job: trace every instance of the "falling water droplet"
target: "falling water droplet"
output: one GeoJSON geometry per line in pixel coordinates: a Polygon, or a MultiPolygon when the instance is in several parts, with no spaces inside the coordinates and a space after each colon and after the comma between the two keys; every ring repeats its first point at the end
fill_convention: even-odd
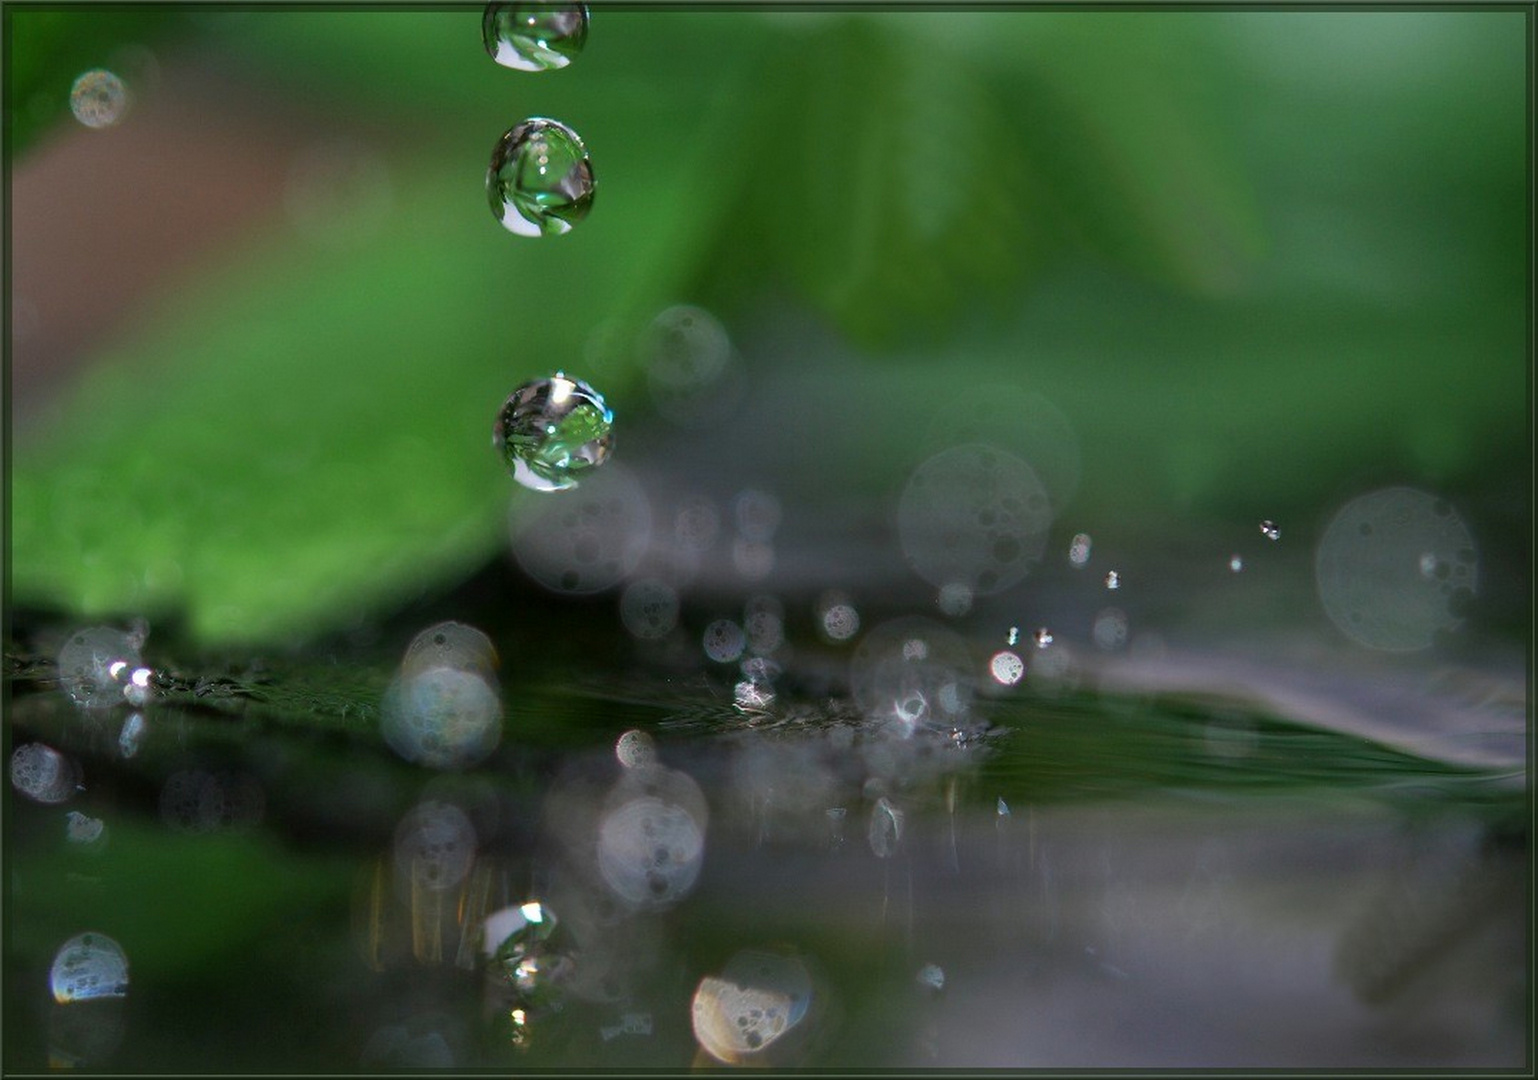
{"type": "Polygon", "coordinates": [[[1268,539],[1274,541],[1278,540],[1280,536],[1280,528],[1272,521],[1268,519],[1260,522],[1260,532],[1268,539]]]}
{"type": "Polygon", "coordinates": [[[534,491],[566,490],[576,485],[581,474],[604,463],[612,448],[613,415],[601,395],[585,382],[557,373],[553,377],[533,380],[518,388],[505,402],[494,425],[493,443],[518,483],[534,491]]]}
{"type": "Polygon", "coordinates": [[[530,118],[505,131],[495,147],[487,175],[487,192],[492,213],[509,231],[521,236],[548,236],[565,234],[591,211],[595,185],[590,159],[582,140],[572,129],[557,121],[543,118],[530,118]]]}
{"type": "Polygon", "coordinates": [[[484,45],[489,55],[500,65],[516,70],[534,72],[556,70],[566,67],[583,50],[588,32],[589,14],[586,5],[581,3],[545,4],[490,3],[485,10],[482,27],[484,45]]]}
{"type": "Polygon", "coordinates": [[[1119,573],[1114,570],[1110,570],[1105,576],[1104,582],[1107,589],[1114,590],[1119,589],[1120,585],[1120,580],[1119,573]]]}
{"type": "Polygon", "coordinates": [[[70,96],[70,107],[73,114],[82,125],[95,129],[113,126],[123,116],[128,100],[127,91],[121,79],[111,72],[103,69],[93,69],[82,74],[73,83],[70,96]]]}

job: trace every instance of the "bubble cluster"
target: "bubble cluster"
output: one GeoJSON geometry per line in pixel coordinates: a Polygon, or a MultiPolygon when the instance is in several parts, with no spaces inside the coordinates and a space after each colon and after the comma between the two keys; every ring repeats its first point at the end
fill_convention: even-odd
{"type": "Polygon", "coordinates": [[[54,1000],[60,1004],[126,997],[129,983],[129,973],[126,953],[114,939],[102,933],[86,932],[69,939],[56,952],[50,972],[50,986],[54,1000]]]}
{"type": "Polygon", "coordinates": [[[644,577],[629,583],[621,593],[619,603],[622,624],[631,635],[641,640],[656,640],[664,637],[674,629],[678,622],[680,603],[677,591],[663,580],[653,577],[644,577]]]}
{"type": "Polygon", "coordinates": [[[513,556],[525,572],[542,586],[558,594],[585,595],[613,588],[634,574],[651,542],[652,510],[640,482],[616,463],[585,479],[580,487],[532,508],[515,506],[511,520],[513,556]]]}
{"type": "Polygon", "coordinates": [[[723,325],[710,311],[691,305],[675,305],[660,312],[642,334],[638,346],[641,363],[646,373],[653,402],[659,414],[679,425],[697,427],[721,422],[732,411],[744,395],[745,381],[737,354],[723,325]]]}
{"type": "Polygon", "coordinates": [[[79,766],[73,760],[59,751],[42,743],[33,742],[18,746],[12,753],[9,766],[11,783],[19,793],[37,802],[51,805],[65,802],[75,794],[80,778],[79,766]]]}
{"type": "Polygon", "coordinates": [[[490,3],[485,10],[482,23],[483,43],[489,56],[498,64],[511,69],[528,72],[557,70],[568,66],[582,50],[585,44],[589,25],[589,11],[584,3],[490,3]]]}
{"type": "Polygon", "coordinates": [[[103,69],[93,69],[82,74],[73,81],[70,96],[70,108],[77,121],[90,128],[97,129],[109,127],[117,123],[124,115],[128,104],[128,92],[122,80],[113,72],[103,69]]]}
{"type": "Polygon", "coordinates": [[[811,1021],[815,985],[806,964],[795,952],[745,949],[733,955],[719,975],[704,977],[697,986],[691,1002],[692,1029],[700,1047],[716,1060],[726,1064],[764,1063],[781,1065],[788,1060],[784,1055],[811,1021]]]}
{"type": "Polygon", "coordinates": [[[575,487],[584,474],[606,462],[613,445],[613,415],[602,396],[587,383],[558,372],[553,376],[528,381],[512,393],[499,411],[493,430],[493,445],[518,483],[534,492],[562,491],[575,487]]]}
{"type": "Polygon", "coordinates": [[[510,128],[497,140],[485,180],[491,212],[510,233],[529,237],[563,235],[586,217],[593,203],[595,184],[590,158],[581,138],[569,127],[553,119],[530,118],[510,128]]]}
{"type": "Polygon", "coordinates": [[[105,625],[80,630],[70,635],[60,650],[57,659],[60,684],[78,706],[92,709],[113,707],[137,697],[140,704],[148,696],[150,671],[142,665],[139,636],[105,625]]]}
{"type": "Polygon", "coordinates": [[[1052,517],[1051,499],[1030,465],[1014,455],[987,444],[965,444],[942,451],[923,462],[911,474],[899,500],[896,522],[904,555],[920,577],[938,587],[962,585],[976,595],[988,595],[1007,588],[1021,580],[1043,553],[1052,517]]]}
{"type": "Polygon", "coordinates": [[[1430,647],[1437,632],[1457,628],[1478,584],[1478,556],[1472,533],[1449,503],[1419,489],[1395,486],[1370,492],[1348,502],[1334,516],[1317,547],[1315,567],[1317,589],[1326,614],[1344,634],[1366,647],[1388,651],[1409,651],[1430,647]]]}
{"type": "Polygon", "coordinates": [[[495,672],[498,662],[495,649],[488,636],[473,627],[450,621],[432,625],[416,635],[408,647],[398,673],[386,689],[381,704],[381,736],[402,759],[436,769],[464,769],[485,760],[499,745],[502,732],[503,708],[495,672]]]}
{"type": "Polygon", "coordinates": [[[958,635],[929,619],[911,616],[888,621],[874,628],[861,642],[851,660],[851,689],[857,705],[866,717],[894,724],[897,733],[910,732],[921,726],[945,730],[962,726],[968,715],[975,688],[969,649],[958,635]]]}

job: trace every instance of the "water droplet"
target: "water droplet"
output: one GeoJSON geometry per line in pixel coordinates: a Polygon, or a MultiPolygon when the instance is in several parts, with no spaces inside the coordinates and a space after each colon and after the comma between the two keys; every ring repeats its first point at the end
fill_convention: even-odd
{"type": "Polygon", "coordinates": [[[657,411],[672,422],[685,426],[704,427],[722,422],[737,408],[747,388],[740,361],[723,325],[707,310],[691,305],[677,305],[661,311],[641,335],[638,349],[657,411]]]}
{"type": "Polygon", "coordinates": [[[964,640],[944,626],[922,617],[904,617],[878,625],[865,636],[850,661],[850,686],[862,714],[876,720],[892,720],[898,734],[911,734],[920,723],[950,728],[962,723],[969,712],[973,689],[974,661],[964,640]]]}
{"type": "Polygon", "coordinates": [[[1033,637],[1036,644],[1039,649],[1044,649],[1054,641],[1054,637],[1047,628],[1043,627],[1034,632],[1033,637]]]}
{"type": "Polygon", "coordinates": [[[533,117],[514,126],[503,134],[494,149],[487,175],[487,192],[492,213],[509,231],[522,236],[553,236],[567,233],[591,211],[595,187],[590,159],[580,136],[559,121],[533,117]]]}
{"type": "MultiPolygon", "coordinates": [[[[633,910],[655,911],[675,904],[692,890],[702,867],[705,838],[705,823],[683,806],[652,795],[644,795],[621,804],[605,814],[598,828],[597,866],[611,893],[633,910]]],[[[690,795],[698,794],[698,787],[681,774],[675,774],[675,782],[688,781],[690,795]]]]}
{"type": "Polygon", "coordinates": [[[1092,538],[1089,534],[1079,533],[1074,536],[1070,546],[1069,559],[1072,566],[1081,569],[1089,562],[1092,546],[1092,538]]]}
{"type": "Polygon", "coordinates": [[[1105,575],[1104,582],[1106,589],[1113,590],[1119,589],[1120,585],[1120,576],[1117,571],[1111,570],[1105,575]]]}
{"type": "Polygon", "coordinates": [[[601,395],[585,382],[558,373],[552,377],[533,380],[519,387],[505,402],[494,424],[493,444],[518,483],[532,490],[544,492],[570,489],[576,485],[582,474],[604,463],[611,451],[613,416],[601,395]]]}
{"type": "Polygon", "coordinates": [[[126,996],[129,982],[128,962],[124,951],[115,940],[102,933],[84,933],[69,939],[57,950],[50,973],[50,985],[55,1002],[62,1004],[126,996]]]}
{"type": "Polygon", "coordinates": [[[860,621],[857,610],[848,596],[840,591],[830,590],[819,597],[815,610],[818,629],[825,638],[833,643],[847,641],[858,632],[860,621]]]}
{"type": "Polygon", "coordinates": [[[1242,571],[1243,567],[1243,562],[1240,555],[1236,554],[1231,556],[1228,564],[1231,572],[1237,573],[1242,571]]]}
{"type": "Polygon", "coordinates": [[[485,955],[511,967],[531,954],[541,945],[548,941],[555,931],[557,920],[553,912],[539,900],[531,900],[521,904],[507,907],[486,916],[483,926],[482,943],[485,955]]]}
{"type": "Polygon", "coordinates": [[[735,661],[740,658],[746,646],[746,637],[741,627],[731,620],[721,619],[713,622],[707,626],[703,636],[703,646],[708,657],[716,662],[727,663],[735,661]]]}
{"type": "Polygon", "coordinates": [[[615,754],[621,765],[628,769],[642,769],[654,765],[657,759],[654,741],[650,735],[638,729],[629,729],[616,740],[615,754]]]}
{"type": "Polygon", "coordinates": [[[996,815],[999,817],[1011,816],[1010,808],[1002,797],[998,797],[996,804],[996,815]]]}
{"type": "Polygon", "coordinates": [[[943,969],[933,963],[924,965],[917,974],[916,981],[922,986],[929,990],[936,992],[943,990],[945,979],[943,969]]]}
{"type": "Polygon", "coordinates": [[[1018,655],[1006,650],[995,653],[990,661],[990,672],[994,680],[1000,684],[1008,686],[1017,684],[1025,672],[1025,664],[1018,655]]]}
{"type": "Polygon", "coordinates": [[[435,668],[451,668],[489,679],[495,678],[498,661],[495,647],[487,635],[475,628],[455,621],[446,621],[432,625],[416,635],[407,648],[400,669],[401,675],[416,675],[435,668]]]}
{"type": "Polygon", "coordinates": [[[94,129],[109,127],[118,122],[125,113],[128,102],[127,90],[118,75],[103,69],[93,69],[82,74],[73,83],[70,96],[70,108],[75,117],[81,124],[94,129]]]}
{"type": "Polygon", "coordinates": [[[571,63],[584,47],[589,25],[589,12],[583,3],[490,3],[485,10],[482,29],[485,50],[498,64],[518,71],[536,72],[562,69],[571,63]]]}
{"type": "Polygon", "coordinates": [[[1008,632],[1006,640],[1006,644],[1010,646],[1016,645],[1018,641],[1019,630],[1017,626],[1011,626],[1008,632]]]}
{"type": "Polygon", "coordinates": [[[1260,522],[1260,532],[1268,539],[1274,541],[1279,540],[1280,534],[1280,528],[1272,521],[1268,519],[1260,522]]]}
{"type": "Polygon", "coordinates": [[[472,822],[460,808],[450,803],[427,800],[416,805],[403,816],[395,831],[393,850],[397,895],[408,902],[414,891],[446,892],[455,889],[468,874],[476,854],[478,839],[472,822]]]}

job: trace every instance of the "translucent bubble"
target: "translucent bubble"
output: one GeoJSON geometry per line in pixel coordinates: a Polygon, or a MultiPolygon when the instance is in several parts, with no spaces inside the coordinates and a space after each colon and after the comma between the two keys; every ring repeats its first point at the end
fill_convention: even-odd
{"type": "Polygon", "coordinates": [[[923,966],[915,977],[918,984],[928,990],[936,992],[943,990],[945,982],[945,976],[942,968],[932,963],[923,966]]]}
{"type": "Polygon", "coordinates": [[[1024,661],[1012,651],[1003,650],[994,654],[990,661],[989,670],[994,680],[1001,685],[1014,685],[1019,682],[1025,671],[1024,661]]]}
{"type": "Polygon", "coordinates": [[[54,1000],[60,1004],[126,997],[129,983],[128,961],[125,952],[115,940],[105,934],[89,932],[70,938],[56,952],[50,972],[50,985],[54,1000]]]}
{"type": "Polygon", "coordinates": [[[872,809],[868,830],[868,839],[871,850],[879,858],[890,858],[897,853],[902,838],[904,826],[904,813],[890,802],[886,797],[882,796],[876,802],[872,809]]]}
{"type": "Polygon", "coordinates": [[[45,744],[34,742],[17,747],[13,752],[10,761],[10,779],[16,790],[34,801],[51,805],[65,802],[75,794],[80,777],[79,768],[72,759],[45,744]]]}
{"type": "Polygon", "coordinates": [[[105,836],[105,824],[101,819],[93,818],[78,811],[71,811],[67,814],[66,825],[66,835],[69,842],[87,846],[96,845],[105,836]]]}
{"type": "Polygon", "coordinates": [[[627,631],[634,637],[645,640],[655,640],[666,636],[677,625],[680,605],[678,593],[669,585],[657,577],[638,578],[625,587],[620,597],[621,620],[627,631]]]}
{"type": "Polygon", "coordinates": [[[126,702],[125,689],[131,685],[132,674],[143,666],[139,650],[140,644],[133,635],[112,627],[100,626],[81,630],[71,635],[60,650],[57,660],[60,683],[76,704],[86,708],[107,708],[126,702]]]}
{"type": "Polygon", "coordinates": [[[1014,455],[985,444],[966,444],[943,451],[922,463],[911,474],[899,500],[897,519],[899,537],[905,557],[920,576],[937,587],[963,585],[977,595],[989,595],[1019,582],[1043,552],[1053,511],[1049,496],[1029,464],[1014,455]]]}
{"type": "Polygon", "coordinates": [[[81,124],[94,129],[109,127],[117,123],[124,115],[128,102],[127,90],[118,76],[104,69],[94,69],[81,74],[72,85],[70,96],[70,107],[74,116],[81,124]]]}
{"type": "Polygon", "coordinates": [[[735,350],[722,324],[709,311],[690,305],[677,305],[660,312],[642,335],[638,351],[658,413],[676,423],[688,426],[701,426],[721,421],[737,406],[746,388],[735,350]]]}
{"type": "Polygon", "coordinates": [[[1128,621],[1124,612],[1116,608],[1106,608],[1097,614],[1093,624],[1092,636],[1097,646],[1106,651],[1114,651],[1125,644],[1128,632],[1128,621]]]}
{"type": "Polygon", "coordinates": [[[1360,496],[1343,506],[1328,526],[1316,552],[1316,584],[1326,614],[1343,633],[1364,646],[1381,650],[1406,651],[1430,647],[1437,632],[1456,628],[1463,621],[1456,607],[1474,594],[1478,583],[1478,564],[1475,541],[1467,527],[1449,504],[1426,492],[1407,487],[1389,487],[1360,496]]]}
{"type": "Polygon", "coordinates": [[[1089,534],[1081,533],[1075,535],[1071,543],[1069,553],[1070,564],[1077,569],[1081,569],[1088,563],[1092,549],[1092,538],[1089,534]]]}
{"type": "Polygon", "coordinates": [[[523,513],[528,508],[515,505],[513,521],[513,555],[525,572],[542,585],[555,593],[576,595],[596,593],[618,585],[636,570],[650,543],[652,523],[650,504],[638,480],[616,463],[584,480],[582,486],[523,513]]]}
{"type": "Polygon", "coordinates": [[[1114,590],[1119,589],[1121,582],[1120,574],[1115,569],[1107,572],[1104,578],[1104,585],[1109,590],[1114,590]]]}
{"type": "Polygon", "coordinates": [[[845,642],[857,634],[860,624],[859,615],[850,598],[842,592],[830,591],[825,593],[818,599],[815,610],[819,631],[830,642],[845,642]]]}
{"type": "Polygon", "coordinates": [[[1280,529],[1272,520],[1263,520],[1260,524],[1260,532],[1268,539],[1274,541],[1279,540],[1280,534],[1280,529]]]}
{"type": "Polygon", "coordinates": [[[507,399],[498,415],[493,429],[493,445],[517,482],[527,488],[541,492],[567,490],[577,485],[583,474],[600,465],[609,457],[613,442],[613,415],[600,394],[585,382],[557,373],[552,377],[533,380],[522,385],[507,399]]]}
{"type": "Polygon", "coordinates": [[[578,134],[556,120],[532,118],[515,125],[502,135],[493,151],[486,183],[491,212],[509,232],[523,236],[548,236],[565,234],[588,215],[594,198],[594,178],[589,156],[578,134]]]}
{"type": "Polygon", "coordinates": [[[706,627],[703,637],[703,645],[705,653],[711,660],[722,663],[733,662],[740,658],[746,646],[746,637],[741,627],[731,620],[721,619],[713,622],[706,627]]]}
{"type": "Polygon", "coordinates": [[[657,760],[655,744],[651,736],[635,728],[622,733],[616,742],[615,753],[621,765],[628,769],[644,769],[656,764],[657,760]]]}
{"type": "Polygon", "coordinates": [[[465,879],[473,862],[477,847],[477,836],[469,817],[454,804],[428,800],[413,807],[398,824],[394,838],[394,864],[398,888],[409,897],[413,888],[436,892],[452,889],[465,879]]]}
{"type": "Polygon", "coordinates": [[[675,518],[675,535],[680,548],[698,555],[709,549],[718,535],[720,526],[720,515],[714,504],[703,496],[692,496],[684,501],[675,518]]]}
{"type": "Polygon", "coordinates": [[[387,689],[381,703],[381,733],[387,745],[406,761],[436,769],[465,769],[486,759],[499,745],[502,732],[503,709],[498,687],[478,672],[449,667],[413,668],[412,672],[398,675],[387,689]]]}
{"type": "Polygon", "coordinates": [[[970,611],[973,601],[973,591],[969,585],[954,582],[943,585],[937,596],[937,607],[943,614],[957,619],[970,611]]]}
{"type": "Polygon", "coordinates": [[[418,633],[409,644],[400,668],[400,674],[407,676],[419,674],[435,668],[450,668],[477,675],[488,680],[495,678],[498,661],[496,649],[489,637],[478,629],[455,621],[445,621],[433,625],[418,633]]]}
{"type": "Polygon", "coordinates": [[[697,985],[690,1007],[695,1040],[711,1057],[730,1065],[776,1056],[808,1022],[813,1013],[814,983],[804,961],[793,952],[752,949],[735,953],[719,976],[707,976],[697,985]]]}
{"type": "Polygon", "coordinates": [[[488,915],[484,922],[482,940],[486,956],[504,962],[521,960],[547,942],[555,931],[557,919],[548,906],[537,900],[531,900],[522,904],[508,907],[488,915]]]}
{"type": "Polygon", "coordinates": [[[952,729],[966,719],[975,689],[969,650],[961,638],[943,626],[922,617],[904,617],[878,625],[861,642],[851,660],[851,688],[857,704],[865,716],[880,720],[897,720],[899,729],[909,731],[920,725],[952,729]]]}
{"type": "Polygon", "coordinates": [[[606,813],[599,826],[597,859],[599,871],[613,894],[634,910],[654,910],[675,904],[692,890],[703,862],[704,832],[701,822],[684,806],[669,803],[654,795],[645,795],[625,802],[606,813]]]}
{"type": "Polygon", "coordinates": [[[775,596],[759,595],[750,598],[745,605],[743,625],[747,640],[747,649],[760,656],[774,653],[784,643],[784,606],[775,596]]]}
{"type": "Polygon", "coordinates": [[[537,72],[564,68],[582,51],[587,37],[589,18],[587,6],[581,3],[490,3],[484,11],[482,30],[486,51],[498,64],[518,71],[537,72]]]}

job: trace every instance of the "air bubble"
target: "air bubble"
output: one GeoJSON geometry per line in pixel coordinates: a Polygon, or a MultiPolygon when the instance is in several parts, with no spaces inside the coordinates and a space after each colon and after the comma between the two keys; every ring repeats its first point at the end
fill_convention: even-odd
{"type": "Polygon", "coordinates": [[[558,121],[533,117],[514,126],[503,134],[494,149],[485,183],[492,213],[508,231],[520,236],[550,236],[566,234],[591,210],[595,187],[591,163],[584,144],[576,132],[558,121]]]}
{"type": "Polygon", "coordinates": [[[70,108],[76,119],[85,126],[95,129],[110,127],[122,118],[127,108],[128,96],[125,85],[117,75],[105,69],[94,69],[81,74],[72,85],[70,96],[70,108]]]}
{"type": "Polygon", "coordinates": [[[589,12],[583,3],[491,3],[485,9],[482,26],[483,42],[489,56],[503,67],[528,72],[558,70],[569,65],[584,48],[589,26],[589,12]]]}
{"type": "Polygon", "coordinates": [[[525,383],[508,398],[498,415],[493,432],[493,445],[516,481],[528,489],[542,492],[566,490],[577,485],[583,474],[605,462],[613,446],[613,415],[600,394],[585,382],[559,374],[525,383]]]}

